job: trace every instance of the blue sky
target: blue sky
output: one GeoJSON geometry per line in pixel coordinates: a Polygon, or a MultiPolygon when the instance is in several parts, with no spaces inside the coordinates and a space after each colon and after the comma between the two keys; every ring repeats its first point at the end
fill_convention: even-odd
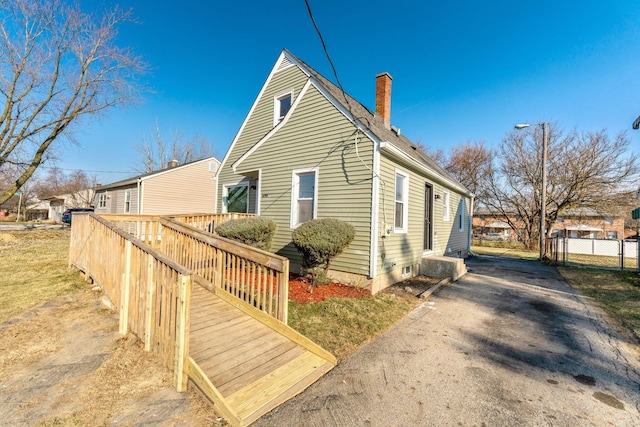
{"type": "MultiPolygon", "coordinates": [[[[595,1],[402,1],[361,1],[309,0],[345,91],[373,110],[375,75],[386,70],[393,76],[391,122],[412,140],[446,150],[467,141],[483,141],[494,147],[515,123],[554,121],[566,129],[591,130],[609,129],[611,136],[626,129],[634,150],[640,150],[640,131],[632,131],[631,124],[640,113],[640,4],[637,0],[595,1]]],[[[80,169],[97,174],[99,182],[107,183],[131,176],[136,154],[132,146],[153,130],[156,119],[165,134],[179,127],[186,137],[200,133],[212,143],[215,155],[222,159],[283,47],[329,78],[335,80],[302,0],[244,1],[215,2],[199,1],[81,0],[82,7],[97,10],[117,4],[132,9],[138,22],[120,28],[120,44],[132,47],[152,68],[144,83],[154,92],[145,94],[143,103],[126,109],[113,109],[100,119],[84,122],[76,134],[80,146],[67,147],[58,165],[66,169],[80,169]]]]}

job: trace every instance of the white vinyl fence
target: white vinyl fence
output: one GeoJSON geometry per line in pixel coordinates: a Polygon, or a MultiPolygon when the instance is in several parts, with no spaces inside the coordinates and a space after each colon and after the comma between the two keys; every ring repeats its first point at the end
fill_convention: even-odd
{"type": "Polygon", "coordinates": [[[590,239],[556,237],[550,240],[550,257],[555,261],[564,265],[570,264],[574,264],[597,267],[627,269],[638,269],[638,241],[633,241],[590,239]]]}

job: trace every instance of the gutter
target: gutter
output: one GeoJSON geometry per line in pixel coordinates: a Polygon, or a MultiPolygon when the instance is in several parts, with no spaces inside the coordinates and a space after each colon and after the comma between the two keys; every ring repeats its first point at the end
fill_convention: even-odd
{"type": "Polygon", "coordinates": [[[391,143],[386,141],[380,143],[381,150],[385,150],[396,157],[402,160],[406,163],[425,173],[430,178],[444,185],[461,193],[470,198],[475,197],[469,190],[453,182],[429,168],[425,165],[412,158],[391,143]]]}

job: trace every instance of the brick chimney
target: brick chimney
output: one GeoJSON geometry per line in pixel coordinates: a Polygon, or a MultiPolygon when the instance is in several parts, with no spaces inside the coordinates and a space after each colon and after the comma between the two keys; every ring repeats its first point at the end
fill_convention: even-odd
{"type": "Polygon", "coordinates": [[[382,118],[387,129],[390,129],[390,119],[391,97],[391,88],[392,78],[390,74],[386,72],[376,75],[376,115],[382,118]]]}
{"type": "Polygon", "coordinates": [[[177,167],[179,163],[178,160],[172,159],[174,160],[169,161],[168,164],[168,168],[173,168],[177,167]]]}

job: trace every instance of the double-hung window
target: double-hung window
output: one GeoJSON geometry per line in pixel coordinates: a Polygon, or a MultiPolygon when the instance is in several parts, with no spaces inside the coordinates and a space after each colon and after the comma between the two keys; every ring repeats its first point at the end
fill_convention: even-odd
{"type": "Polygon", "coordinates": [[[131,190],[125,190],[124,205],[124,213],[130,213],[131,203],[131,190]]]}
{"type": "Polygon", "coordinates": [[[394,232],[407,233],[408,211],[408,195],[409,177],[406,173],[396,170],[395,181],[395,198],[394,221],[394,232]]]}
{"type": "Polygon", "coordinates": [[[99,194],[98,203],[98,208],[106,208],[106,193],[101,193],[99,194]]]}
{"type": "Polygon", "coordinates": [[[449,192],[444,192],[443,195],[443,221],[449,221],[450,219],[450,196],[449,192]]]}
{"type": "Polygon", "coordinates": [[[295,228],[301,224],[312,219],[316,218],[317,206],[317,193],[318,171],[317,167],[312,169],[294,170],[292,174],[291,223],[290,221],[291,228],[295,228]]]}

